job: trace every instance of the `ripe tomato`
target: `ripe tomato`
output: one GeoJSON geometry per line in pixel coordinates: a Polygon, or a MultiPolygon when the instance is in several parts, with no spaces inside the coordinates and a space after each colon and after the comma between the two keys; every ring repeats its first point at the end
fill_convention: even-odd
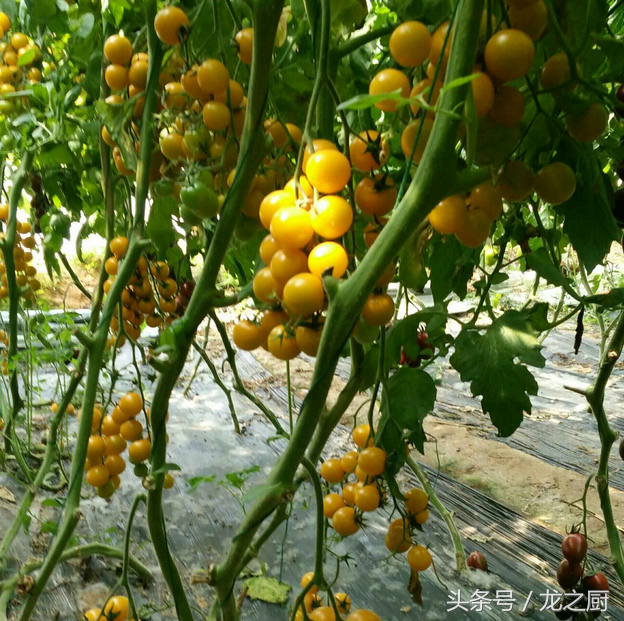
{"type": "Polygon", "coordinates": [[[287,332],[282,324],[272,329],[268,337],[268,348],[270,353],[275,357],[281,360],[290,360],[299,355],[300,351],[293,333],[287,332]]]}
{"type": "Polygon", "coordinates": [[[401,135],[401,148],[406,158],[412,157],[412,161],[418,164],[422,158],[433,127],[433,119],[426,115],[415,149],[414,148],[421,120],[416,120],[411,122],[406,126],[401,135]],[[412,150],[414,152],[412,156],[412,150]]]}
{"type": "Polygon", "coordinates": [[[313,610],[309,615],[310,621],[336,621],[335,613],[333,608],[328,606],[323,606],[313,610]]]}
{"type": "Polygon", "coordinates": [[[246,320],[243,320],[236,323],[233,328],[232,337],[235,344],[238,348],[247,351],[251,351],[256,349],[262,345],[266,339],[266,335],[258,325],[246,320]]]}
{"type": "Polygon", "coordinates": [[[349,148],[351,161],[354,167],[363,172],[369,172],[377,170],[383,166],[387,160],[389,155],[389,146],[386,140],[380,137],[379,131],[370,129],[362,132],[358,135],[354,135],[351,140],[349,148]]]}
{"type": "Polygon", "coordinates": [[[226,66],[220,61],[216,59],[208,59],[202,63],[197,72],[198,83],[205,96],[210,95],[215,95],[227,90],[230,80],[229,73],[226,66]]]}
{"type": "Polygon", "coordinates": [[[356,489],[355,498],[355,504],[360,511],[365,512],[373,512],[379,507],[381,499],[379,491],[376,484],[372,484],[368,485],[365,485],[356,489]]]}
{"type": "Polygon", "coordinates": [[[427,508],[428,502],[428,495],[421,488],[413,488],[404,493],[405,501],[405,507],[407,514],[416,515],[422,512],[427,508]]]}
{"type": "Polygon", "coordinates": [[[485,242],[489,235],[492,222],[487,214],[482,209],[473,208],[468,211],[468,215],[464,227],[455,233],[458,240],[464,245],[471,248],[476,248],[485,242]]]}
{"type": "Polygon", "coordinates": [[[605,131],[607,127],[609,118],[609,113],[603,105],[594,101],[583,113],[577,115],[571,113],[566,116],[566,127],[570,135],[579,142],[588,143],[597,140],[605,131]]]}
{"type": "Polygon", "coordinates": [[[164,489],[170,489],[174,484],[174,479],[170,472],[166,472],[164,477],[163,486],[164,489]]]}
{"type": "Polygon", "coordinates": [[[385,538],[385,544],[388,550],[396,554],[401,554],[407,552],[411,546],[411,537],[409,525],[404,519],[400,518],[391,523],[385,538]]]}
{"type": "MultiPolygon", "coordinates": [[[[430,106],[434,106],[437,104],[443,84],[441,79],[436,80],[435,86],[432,89],[432,79],[426,78],[415,84],[410,94],[410,99],[413,99],[421,95],[425,102],[428,102],[430,106]]],[[[418,115],[421,109],[418,101],[415,101],[409,105],[414,115],[418,115]]],[[[426,113],[430,116],[434,116],[433,112],[429,111],[426,113]]]]}
{"type": "Polygon", "coordinates": [[[339,192],[345,187],[349,180],[351,175],[351,167],[348,159],[344,154],[337,150],[326,149],[316,152],[310,156],[307,163],[306,172],[307,177],[312,186],[322,193],[327,194],[334,194],[339,192]]]}
{"type": "Polygon", "coordinates": [[[209,150],[210,157],[219,161],[219,164],[222,160],[225,167],[230,168],[234,166],[238,157],[238,148],[234,142],[228,142],[228,140],[222,136],[219,135],[214,137],[210,145],[209,150]]]}
{"type": "Polygon", "coordinates": [[[314,231],[320,236],[327,239],[335,239],[345,235],[350,228],[353,222],[353,210],[350,204],[346,200],[339,196],[324,196],[315,203],[311,215],[311,225],[314,231]]]}
{"type": "MultiPolygon", "coordinates": [[[[237,110],[241,106],[244,99],[244,92],[242,86],[234,80],[230,79],[229,82],[229,89],[230,103],[233,110],[237,110]]],[[[228,91],[226,90],[222,92],[214,95],[214,100],[222,103],[227,104],[228,91]]]]}
{"type": "Polygon", "coordinates": [[[342,493],[342,497],[346,505],[350,506],[354,506],[355,502],[355,494],[358,488],[357,484],[353,483],[349,483],[343,486],[342,493]]]}
{"type": "Polygon", "coordinates": [[[120,425],[124,422],[133,417],[130,414],[119,408],[119,406],[115,406],[112,412],[111,417],[113,421],[120,425]]]}
{"type": "Polygon", "coordinates": [[[580,564],[584,559],[588,550],[588,544],[586,538],[580,533],[572,533],[563,538],[562,544],[562,551],[565,558],[572,564],[580,564]]]}
{"type": "Polygon", "coordinates": [[[110,436],[117,435],[120,429],[119,424],[115,422],[112,416],[108,415],[103,418],[101,429],[101,433],[105,436],[110,436]]]}
{"type": "Polygon", "coordinates": [[[283,207],[294,207],[295,205],[293,196],[290,192],[283,190],[276,190],[266,195],[262,201],[259,211],[259,215],[260,221],[264,227],[268,230],[270,229],[271,221],[276,212],[283,207]]]}
{"type": "Polygon", "coordinates": [[[373,437],[371,435],[371,430],[369,424],[362,424],[355,427],[352,433],[352,437],[354,442],[358,447],[363,449],[367,447],[372,447],[374,443],[373,437]]]}
{"type": "Polygon", "coordinates": [[[183,89],[192,99],[199,100],[203,99],[203,92],[199,86],[196,68],[192,68],[181,76],[180,82],[183,89]]]}
{"type": "Polygon", "coordinates": [[[486,44],[485,53],[485,61],[488,72],[497,79],[504,81],[509,81],[519,79],[527,74],[535,57],[535,50],[534,43],[528,35],[520,30],[512,29],[506,29],[494,34],[486,44]]]}
{"type": "Polygon", "coordinates": [[[284,287],[283,296],[283,305],[291,316],[302,317],[306,317],[324,308],[324,291],[322,282],[319,277],[309,273],[301,273],[290,278],[284,287]]]}
{"type": "Polygon", "coordinates": [[[28,43],[28,38],[26,34],[19,32],[15,32],[11,38],[11,45],[15,50],[19,50],[27,46],[29,42],[28,43]]]}
{"type": "Polygon", "coordinates": [[[271,260],[270,265],[271,273],[278,283],[283,285],[292,277],[300,273],[308,271],[308,259],[304,252],[298,249],[284,249],[276,252],[271,260]]]}
{"type": "Polygon", "coordinates": [[[449,57],[453,34],[450,35],[445,48],[444,45],[444,41],[450,25],[450,21],[444,21],[434,32],[432,36],[431,47],[429,58],[429,66],[427,70],[429,73],[429,67],[435,68],[442,54],[443,53],[443,58],[441,64],[441,71],[443,75],[446,71],[449,57]],[[444,49],[444,53],[441,51],[444,49]]]}
{"type": "MultiPolygon", "coordinates": [[[[296,206],[284,207],[277,210],[270,222],[270,230],[272,235],[278,244],[283,248],[300,249],[305,247],[313,237],[315,229],[313,227],[312,220],[310,213],[296,206]]],[[[292,197],[288,195],[288,199],[292,202],[292,197]]]]}
{"type": "Polygon", "coordinates": [[[113,256],[108,258],[105,262],[105,270],[107,274],[112,275],[116,275],[118,271],[118,262],[117,257],[113,256]]]}
{"type": "Polygon", "coordinates": [[[387,223],[387,218],[380,218],[378,222],[372,223],[367,224],[364,230],[363,235],[364,242],[368,249],[370,248],[379,235],[383,226],[387,223]]]}
{"type": "Polygon", "coordinates": [[[345,475],[345,473],[342,467],[339,459],[327,459],[322,463],[320,470],[321,477],[331,484],[335,484],[341,482],[345,475]]]}
{"type": "Polygon", "coordinates": [[[105,617],[101,616],[101,609],[95,608],[96,609],[91,609],[84,613],[84,618],[88,621],[105,621],[105,617]]]}
{"type": "Polygon", "coordinates": [[[294,177],[289,180],[284,187],[284,191],[288,192],[295,199],[300,199],[304,197],[311,199],[314,194],[314,190],[305,175],[299,177],[299,187],[297,187],[294,177]]]}
{"type": "Polygon", "coordinates": [[[97,462],[106,452],[106,443],[103,437],[98,435],[93,435],[89,437],[87,448],[87,459],[93,463],[97,462]]]}
{"type": "Polygon", "coordinates": [[[264,267],[257,272],[253,281],[253,289],[254,295],[262,302],[267,303],[274,303],[278,295],[280,288],[269,267],[264,267]]]}
{"type": "MultiPolygon", "coordinates": [[[[398,91],[403,98],[408,98],[410,91],[410,83],[408,77],[403,73],[396,69],[389,68],[381,71],[374,76],[369,85],[369,95],[376,95],[398,91]]],[[[385,99],[374,104],[377,108],[386,112],[395,112],[397,108],[396,101],[389,99],[385,99]]]]}
{"type": "Polygon", "coordinates": [[[432,558],[430,552],[423,546],[419,545],[415,545],[408,551],[407,559],[410,566],[414,571],[419,572],[426,570],[432,563],[432,558]]]}
{"type": "Polygon", "coordinates": [[[137,60],[132,63],[130,68],[128,71],[128,83],[138,89],[141,90],[145,89],[147,83],[148,71],[148,63],[143,60],[137,60]]]}
{"type": "Polygon", "coordinates": [[[530,5],[525,7],[520,7],[512,5],[508,9],[508,16],[513,28],[524,32],[534,41],[538,40],[545,31],[548,21],[548,15],[546,6],[543,0],[538,0],[530,5]]]}
{"type": "Polygon", "coordinates": [[[118,406],[127,416],[132,417],[137,416],[143,408],[143,403],[141,395],[135,392],[129,392],[120,399],[118,406]]]}
{"type": "Polygon", "coordinates": [[[427,509],[415,515],[415,519],[417,523],[417,524],[421,525],[425,524],[428,519],[429,515],[429,511],[427,509]]]}
{"type": "Polygon", "coordinates": [[[269,310],[264,312],[260,324],[260,328],[266,338],[271,330],[275,327],[279,325],[287,324],[290,318],[289,318],[288,314],[280,310],[269,310]]]}
{"type": "Polygon", "coordinates": [[[10,29],[11,22],[10,19],[6,13],[2,12],[0,12],[0,26],[5,33],[10,29]]]}
{"type": "Polygon", "coordinates": [[[358,457],[358,453],[355,451],[350,451],[345,453],[341,459],[341,465],[346,474],[352,473],[357,465],[358,457]]]}
{"type": "Polygon", "coordinates": [[[521,122],[525,112],[526,104],[524,97],[516,87],[503,85],[498,90],[495,97],[493,105],[489,113],[489,118],[495,122],[508,127],[513,127],[521,122]]]}
{"type": "Polygon", "coordinates": [[[389,45],[390,52],[395,61],[400,65],[406,67],[415,67],[420,65],[428,58],[431,48],[431,36],[426,26],[422,23],[418,21],[406,21],[398,26],[393,32],[390,38],[389,45]]]}
{"type": "Polygon", "coordinates": [[[534,187],[540,199],[547,203],[554,205],[562,204],[568,200],[574,195],[576,188],[576,179],[574,171],[566,164],[562,162],[554,162],[541,169],[534,178],[534,187]]]}
{"type": "Polygon", "coordinates": [[[351,507],[344,507],[338,510],[337,510],[332,519],[332,526],[337,533],[343,537],[347,537],[357,533],[360,527],[356,519],[355,510],[351,507]]]}
{"type": "Polygon", "coordinates": [[[355,195],[356,204],[363,213],[369,216],[377,218],[387,214],[392,210],[396,202],[398,193],[394,183],[388,175],[377,175],[374,180],[368,177],[364,177],[356,186],[355,195]]]}
{"type": "Polygon", "coordinates": [[[161,152],[168,160],[176,160],[184,158],[183,139],[182,134],[166,131],[160,136],[159,143],[161,152]]]}
{"type": "Polygon", "coordinates": [[[468,213],[466,203],[464,199],[461,195],[453,195],[440,202],[429,214],[428,218],[431,225],[435,230],[442,234],[454,234],[464,226],[466,222],[468,213]]]}
{"type": "Polygon", "coordinates": [[[384,271],[380,277],[376,284],[376,288],[384,288],[388,286],[393,280],[396,272],[396,264],[393,262],[391,262],[384,271]]]}
{"type": "Polygon", "coordinates": [[[575,587],[582,575],[583,568],[581,564],[571,564],[567,559],[563,559],[558,566],[557,575],[557,579],[560,585],[564,589],[572,589],[575,587]]]}
{"type": "Polygon", "coordinates": [[[107,67],[105,71],[105,80],[108,86],[114,91],[119,91],[125,89],[128,85],[128,78],[129,80],[128,70],[122,65],[112,64],[107,67]]]}
{"type": "Polygon", "coordinates": [[[535,175],[530,167],[525,163],[519,160],[511,160],[505,166],[503,172],[498,181],[498,187],[501,194],[502,198],[508,202],[519,202],[524,200],[533,192],[534,180],[535,175]]]}
{"type": "MultiPolygon", "coordinates": [[[[545,63],[540,74],[540,80],[544,89],[553,89],[567,83],[571,80],[571,71],[567,54],[562,51],[550,57],[545,63]]],[[[580,67],[577,62],[577,73],[580,74],[580,67]]],[[[571,83],[569,88],[573,89],[577,86],[571,83]]]]}
{"type": "MultiPolygon", "coordinates": [[[[308,572],[301,578],[301,582],[300,582],[302,589],[306,588],[314,578],[314,572],[308,572]]],[[[308,594],[314,595],[319,592],[318,586],[314,585],[308,590],[308,594]]]]}
{"type": "MultiPolygon", "coordinates": [[[[177,45],[181,42],[180,31],[181,27],[189,25],[189,20],[186,14],[180,8],[173,6],[168,6],[157,12],[154,22],[154,27],[157,35],[161,41],[171,46],[177,45]]],[[[116,621],[125,621],[120,619],[116,621]]]]}
{"type": "Polygon", "coordinates": [[[127,443],[121,435],[113,435],[105,438],[106,448],[106,455],[121,454],[126,449],[127,443]]]}
{"type": "Polygon", "coordinates": [[[476,569],[483,571],[488,571],[488,565],[486,557],[481,553],[477,551],[474,551],[468,555],[466,563],[469,568],[476,569]]]}
{"type": "Polygon", "coordinates": [[[106,484],[109,478],[109,471],[103,466],[105,465],[93,465],[87,472],[86,475],[86,480],[88,484],[94,487],[100,487],[106,484]]]}
{"type": "Polygon", "coordinates": [[[602,591],[609,592],[609,585],[608,580],[604,574],[600,572],[598,572],[592,575],[586,575],[583,579],[583,592],[594,591],[602,591]]]}
{"type": "Polygon", "coordinates": [[[324,242],[314,247],[307,258],[307,267],[311,273],[320,278],[329,270],[331,270],[331,275],[336,278],[341,278],[346,272],[348,265],[348,257],[345,248],[340,244],[333,242],[324,242]]]}
{"type": "Polygon", "coordinates": [[[104,609],[104,614],[117,621],[126,621],[128,617],[129,605],[128,598],[124,596],[115,596],[110,599],[104,609]]]}
{"type": "Polygon", "coordinates": [[[345,504],[341,496],[337,494],[333,493],[325,496],[323,500],[323,506],[324,514],[327,519],[331,519],[337,510],[345,506],[345,504]]]}
{"type": "Polygon", "coordinates": [[[238,53],[239,57],[244,64],[251,64],[252,60],[253,42],[253,28],[248,27],[241,30],[236,34],[235,38],[238,48],[238,53]]]}
{"type": "Polygon", "coordinates": [[[357,610],[352,613],[348,616],[346,621],[381,621],[380,617],[371,611],[367,610],[357,610]]]}
{"type": "Polygon", "coordinates": [[[361,313],[363,318],[372,326],[383,326],[389,323],[394,315],[395,306],[392,297],[386,293],[369,296],[365,303],[361,313]]]}
{"type": "Polygon", "coordinates": [[[495,221],[499,217],[503,210],[502,198],[499,188],[490,181],[488,181],[472,189],[468,199],[468,203],[471,209],[480,209],[485,212],[491,221],[495,221]]]}
{"type": "Polygon", "coordinates": [[[106,468],[111,476],[119,475],[124,471],[126,467],[126,463],[124,459],[121,455],[118,454],[108,455],[104,462],[105,469],[106,468]]]}
{"type": "Polygon", "coordinates": [[[475,104],[476,113],[478,117],[486,116],[491,110],[495,101],[495,93],[494,86],[490,77],[486,74],[481,72],[477,72],[477,76],[471,81],[473,95],[475,104]]]}
{"type": "Polygon", "coordinates": [[[386,454],[382,449],[373,446],[365,448],[360,452],[358,459],[358,466],[367,474],[371,476],[378,476],[382,474],[385,468],[386,454]]]}
{"type": "Polygon", "coordinates": [[[343,593],[336,593],[334,596],[334,600],[338,609],[339,613],[343,614],[347,614],[351,607],[351,598],[347,594],[343,593]]]}
{"type": "Polygon", "coordinates": [[[312,357],[316,357],[319,348],[322,335],[322,327],[317,329],[303,325],[296,328],[295,332],[297,344],[302,352],[312,357]]]}
{"type": "Polygon", "coordinates": [[[135,464],[145,461],[150,458],[152,446],[149,439],[140,439],[131,443],[128,450],[130,460],[135,464]]]}
{"type": "Polygon", "coordinates": [[[124,36],[116,34],[107,38],[107,39],[104,45],[104,54],[106,58],[110,63],[120,65],[127,65],[131,60],[133,52],[133,48],[129,39],[124,36]]]}
{"type": "Polygon", "coordinates": [[[223,131],[230,125],[230,113],[228,107],[223,103],[215,101],[208,101],[203,108],[202,113],[204,124],[210,131],[223,131]]]}
{"type": "MultiPolygon", "coordinates": [[[[331,141],[324,139],[317,139],[312,141],[314,152],[315,153],[322,150],[338,150],[337,146],[331,141]]],[[[304,155],[302,165],[302,169],[305,174],[307,170],[307,163],[309,159],[313,153],[308,144],[304,151],[304,155]]]]}
{"type": "Polygon", "coordinates": [[[139,438],[143,430],[143,426],[140,422],[133,418],[132,418],[120,425],[120,433],[121,437],[129,442],[133,442],[139,438]]]}
{"type": "Polygon", "coordinates": [[[173,81],[165,85],[165,97],[164,106],[167,110],[182,111],[187,107],[188,99],[181,84],[178,82],[173,81]]]}

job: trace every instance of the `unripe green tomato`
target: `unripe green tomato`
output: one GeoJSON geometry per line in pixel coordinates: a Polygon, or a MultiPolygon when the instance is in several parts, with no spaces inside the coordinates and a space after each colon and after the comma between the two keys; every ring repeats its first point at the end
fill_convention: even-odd
{"type": "Polygon", "coordinates": [[[357,342],[363,345],[371,345],[375,341],[379,334],[379,327],[371,325],[367,322],[360,316],[359,326],[356,333],[354,337],[357,342]]]}
{"type": "Polygon", "coordinates": [[[166,179],[160,179],[160,180],[153,182],[150,187],[150,191],[153,197],[162,198],[167,197],[172,195],[173,191],[173,184],[166,179]]]}
{"type": "Polygon", "coordinates": [[[135,476],[140,477],[144,477],[148,475],[149,471],[148,465],[142,463],[137,465],[134,468],[134,472],[135,476]]]}
{"type": "Polygon", "coordinates": [[[106,499],[111,497],[114,493],[115,489],[113,481],[109,479],[106,484],[98,488],[97,489],[97,495],[102,498],[106,499]]]}
{"type": "Polygon", "coordinates": [[[488,245],[486,245],[484,249],[484,256],[485,264],[490,267],[495,265],[498,260],[499,248],[488,245]]]}
{"type": "Polygon", "coordinates": [[[203,169],[198,176],[198,180],[211,189],[214,190],[214,178],[212,172],[207,169],[203,169]]]}
{"type": "Polygon", "coordinates": [[[201,224],[202,220],[201,218],[197,216],[194,212],[183,204],[180,209],[180,216],[184,222],[186,224],[190,226],[197,226],[201,224]]]}
{"type": "Polygon", "coordinates": [[[10,100],[2,99],[4,100],[0,100],[0,114],[4,115],[8,115],[14,112],[15,108],[15,107],[14,103],[10,100]]]}
{"type": "Polygon", "coordinates": [[[184,206],[191,210],[198,218],[203,219],[214,217],[218,211],[219,205],[217,196],[215,192],[200,181],[197,181],[191,185],[187,185],[183,187],[180,193],[180,197],[184,206]]]}

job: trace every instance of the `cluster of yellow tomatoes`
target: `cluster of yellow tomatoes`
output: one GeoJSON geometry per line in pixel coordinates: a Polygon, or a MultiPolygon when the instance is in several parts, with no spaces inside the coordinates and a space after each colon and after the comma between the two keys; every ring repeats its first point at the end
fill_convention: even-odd
{"type": "MultiPolygon", "coordinates": [[[[136,270],[129,280],[121,295],[123,334],[119,334],[120,328],[119,311],[116,307],[111,323],[112,334],[107,343],[108,349],[114,346],[121,347],[126,343],[126,336],[135,341],[139,338],[143,323],[151,327],[158,327],[164,322],[169,325],[178,315],[178,303],[175,299],[179,289],[176,280],[170,277],[170,267],[163,261],[149,263],[145,257],[140,257],[136,270]]],[[[107,294],[112,287],[119,269],[120,261],[127,252],[128,238],[119,236],[111,240],[110,247],[112,254],[105,262],[105,270],[109,276],[104,284],[104,290],[107,294]]]]}
{"type": "MultiPolygon", "coordinates": [[[[350,145],[350,159],[340,151],[334,143],[323,139],[315,140],[304,152],[301,177],[290,179],[282,190],[275,190],[264,197],[259,206],[258,215],[261,223],[269,232],[260,245],[260,255],[265,266],[258,271],[253,280],[254,295],[261,303],[280,307],[265,311],[259,320],[242,320],[233,327],[233,340],[240,349],[251,350],[264,346],[278,359],[289,360],[303,352],[314,357],[318,351],[324,319],[326,300],[322,279],[327,274],[339,279],[347,274],[350,262],[347,251],[341,241],[350,230],[354,220],[354,208],[341,194],[351,179],[352,165],[361,173],[370,173],[381,168],[387,158],[388,148],[376,131],[370,130],[354,137],[350,145]]],[[[363,177],[356,187],[355,200],[362,213],[375,219],[365,231],[365,240],[369,245],[374,242],[381,218],[391,210],[396,200],[397,192],[391,179],[385,173],[363,177]]],[[[368,298],[362,311],[362,320],[373,326],[386,325],[394,315],[394,300],[383,290],[393,279],[396,266],[391,263],[378,282],[376,292],[368,298]]]]}
{"type": "MultiPolygon", "coordinates": [[[[36,66],[41,60],[41,49],[22,32],[13,32],[7,41],[0,41],[0,53],[2,57],[0,64],[0,113],[6,115],[12,113],[16,108],[17,103],[23,101],[27,103],[27,98],[22,99],[10,95],[24,87],[28,83],[33,84],[39,82],[42,76],[41,70],[36,66]]],[[[4,12],[0,12],[0,40],[9,33],[11,25],[9,18],[4,12]]]]}
{"type": "Polygon", "coordinates": [[[84,613],[83,618],[87,621],[106,621],[109,619],[113,619],[116,621],[128,621],[128,616],[131,615],[130,607],[128,598],[125,596],[114,596],[106,603],[103,614],[101,609],[97,608],[90,609],[84,613]]]}
{"type": "MultiPolygon", "coordinates": [[[[381,621],[380,617],[371,611],[367,610],[359,610],[351,612],[351,598],[345,593],[337,593],[333,596],[335,605],[335,609],[331,601],[326,604],[320,596],[318,587],[315,585],[308,587],[314,578],[314,572],[308,572],[301,578],[301,587],[304,589],[308,588],[303,603],[308,617],[312,621],[341,621],[343,615],[348,615],[345,621],[381,621]],[[336,617],[335,610],[337,610],[340,616],[336,617]]],[[[301,621],[305,618],[302,610],[298,609],[295,616],[295,621],[301,621]]]]}
{"type": "MultiPolygon", "coordinates": [[[[22,222],[18,221],[16,227],[16,233],[15,246],[13,252],[16,275],[16,281],[21,290],[21,295],[27,299],[32,299],[34,292],[38,291],[41,287],[40,281],[36,279],[37,272],[36,268],[32,265],[33,257],[32,251],[37,245],[36,239],[32,233],[32,228],[30,222],[22,222]]],[[[4,299],[8,297],[8,291],[6,271],[6,266],[4,262],[4,257],[0,255],[0,273],[2,274],[0,288],[0,299],[4,299]]],[[[0,220],[5,222],[8,220],[9,210],[8,205],[4,204],[0,206],[0,220]]]]}
{"type": "MultiPolygon", "coordinates": [[[[88,442],[85,467],[87,483],[96,488],[99,496],[103,498],[109,498],[121,484],[120,475],[126,468],[126,461],[122,455],[128,445],[128,459],[135,467],[135,475],[145,477],[149,472],[145,463],[151,456],[151,439],[142,437],[144,426],[136,418],[143,410],[149,423],[149,408],[145,410],[141,395],[131,391],[121,398],[110,414],[103,415],[101,406],[97,405],[93,409],[92,432],[88,442]]],[[[169,489],[174,483],[173,477],[168,472],[165,476],[164,487],[169,489]]]]}
{"type": "MultiPolygon", "coordinates": [[[[383,449],[375,447],[369,424],[361,424],[353,430],[352,439],[360,451],[349,451],[340,458],[327,459],[321,466],[320,473],[329,486],[341,485],[341,493],[331,492],[324,497],[324,515],[331,523],[333,529],[342,537],[352,536],[359,531],[365,513],[376,511],[384,502],[385,492],[382,482],[382,477],[386,464],[386,454],[383,449]],[[349,476],[355,476],[356,482],[349,481],[349,476]]],[[[407,552],[407,560],[412,569],[419,572],[427,569],[432,563],[431,555],[426,547],[413,543],[412,539],[413,529],[416,524],[422,526],[429,518],[428,503],[428,495],[418,487],[405,492],[405,514],[391,523],[385,539],[386,548],[393,554],[401,554],[407,552]]]]}

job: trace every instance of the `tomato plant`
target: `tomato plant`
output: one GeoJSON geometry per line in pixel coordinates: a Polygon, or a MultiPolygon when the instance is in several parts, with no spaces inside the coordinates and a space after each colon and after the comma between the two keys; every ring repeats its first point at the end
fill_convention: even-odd
{"type": "MultiPolygon", "coordinates": [[[[585,489],[594,486],[600,501],[614,573],[624,583],[624,555],[610,496],[608,460],[618,436],[605,409],[605,392],[624,345],[624,288],[612,279],[611,246],[622,242],[622,45],[624,9],[616,0],[567,1],[540,0],[431,2],[295,0],[86,2],[0,0],[0,174],[7,200],[1,207],[0,302],[8,317],[1,335],[4,388],[0,433],[5,439],[0,466],[27,489],[0,545],[0,568],[7,569],[8,551],[53,468],[69,473],[53,541],[19,609],[20,621],[31,618],[57,564],[68,557],[85,493],[109,501],[128,477],[138,476],[143,488],[130,507],[121,580],[107,600],[83,614],[88,619],[139,619],[128,577],[130,535],[139,505],[145,503],[150,540],[179,619],[194,619],[189,590],[168,543],[163,495],[182,478],[168,459],[168,404],[192,351],[197,351],[226,397],[236,432],[242,433],[231,394],[237,391],[266,414],[280,440],[279,455],[242,516],[228,554],[208,567],[206,581],[214,590],[213,618],[233,621],[241,616],[236,583],[245,566],[290,515],[293,499],[303,488],[312,489],[317,523],[313,571],[305,575],[290,614],[293,619],[379,621],[385,611],[352,610],[349,595],[333,592],[323,561],[332,554],[340,565],[349,561],[332,550],[337,539],[361,537],[373,515],[387,517],[384,554],[409,572],[412,597],[439,557],[430,539],[431,514],[444,520],[459,570],[489,568],[482,552],[465,553],[459,532],[417,458],[429,441],[423,422],[437,400],[436,368],[448,360],[502,437],[511,437],[531,411],[538,385],[532,369],[546,365],[540,339],[560,324],[575,322],[577,351],[590,314],[600,328],[600,365],[592,385],[583,392],[595,421],[601,447],[597,466],[585,489]],[[242,380],[235,364],[238,350],[271,357],[286,369],[289,408],[287,426],[242,380]],[[49,279],[69,278],[92,304],[87,324],[51,328],[36,264],[44,266],[49,279]],[[49,412],[45,445],[33,445],[34,370],[43,359],[60,374],[49,412]],[[90,235],[104,239],[101,265],[92,291],[82,283],[65,256],[67,241],[75,242],[79,259],[90,235]],[[492,289],[518,271],[535,277],[534,294],[520,307],[501,307],[492,289]],[[358,393],[369,392],[368,409],[350,427],[352,444],[332,456],[327,443],[358,393]],[[298,414],[292,408],[291,371],[298,356],[311,364],[309,388],[298,414]],[[229,388],[207,342],[211,327],[219,336],[234,380],[229,388]],[[329,399],[339,363],[352,365],[336,402],[329,399]],[[561,302],[553,308],[535,297],[543,284],[561,291],[561,302]],[[127,352],[132,360],[132,386],[120,388],[120,358],[127,352]],[[45,353],[21,352],[24,324],[45,353]],[[449,311],[451,298],[475,301],[466,317],[449,311]],[[432,304],[413,311],[414,300],[429,282],[432,304]],[[401,470],[413,472],[422,485],[401,491],[401,470]],[[74,408],[79,416],[71,440],[66,430],[74,408]]],[[[562,561],[551,577],[564,589],[609,590],[609,580],[589,564],[587,507],[562,542],[562,561]]],[[[18,581],[9,577],[2,590],[5,607],[18,581]]]]}

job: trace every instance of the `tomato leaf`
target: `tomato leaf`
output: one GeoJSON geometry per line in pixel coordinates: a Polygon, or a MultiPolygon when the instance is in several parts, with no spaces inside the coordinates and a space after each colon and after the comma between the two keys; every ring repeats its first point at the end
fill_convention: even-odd
{"type": "Polygon", "coordinates": [[[401,96],[399,88],[396,91],[374,95],[357,95],[341,103],[337,108],[338,111],[347,109],[354,110],[359,110],[372,107],[378,102],[387,100],[396,102],[397,109],[409,104],[410,100],[401,96]]]}
{"type": "Polygon", "coordinates": [[[273,604],[284,605],[288,602],[291,586],[287,584],[279,582],[274,578],[262,576],[258,576],[247,579],[243,584],[248,588],[247,597],[273,604]]]}
{"type": "Polygon", "coordinates": [[[602,263],[605,257],[609,252],[613,241],[619,242],[622,238],[622,231],[618,226],[610,207],[608,192],[612,183],[601,171],[599,162],[595,156],[580,160],[579,182],[573,196],[565,203],[555,209],[565,217],[563,231],[569,238],[580,259],[590,274],[597,265],[602,263]]]}
{"type": "Polygon", "coordinates": [[[436,235],[429,245],[430,255],[428,262],[430,270],[431,290],[436,303],[442,302],[453,290],[462,299],[467,295],[467,284],[472,276],[475,264],[478,259],[478,251],[472,250],[462,245],[455,236],[444,236],[436,235]]]}
{"type": "Polygon", "coordinates": [[[532,406],[529,395],[537,395],[538,384],[526,365],[542,368],[546,365],[537,337],[547,326],[548,304],[536,304],[533,308],[523,311],[508,311],[492,323],[482,335],[477,329],[463,330],[455,341],[455,351],[450,360],[451,364],[460,374],[462,380],[471,382],[472,395],[482,397],[482,410],[491,417],[501,436],[509,437],[522,423],[524,412],[531,413],[532,406]]]}
{"type": "Polygon", "coordinates": [[[146,231],[149,237],[154,243],[159,253],[163,254],[171,244],[175,243],[176,237],[175,230],[172,225],[172,215],[178,209],[175,200],[171,197],[166,198],[159,198],[155,200],[152,206],[146,228],[146,231]]]}
{"type": "Polygon", "coordinates": [[[526,255],[525,257],[528,267],[549,283],[557,287],[561,287],[570,295],[579,301],[580,297],[572,287],[570,279],[564,277],[558,267],[554,265],[546,248],[542,247],[526,255]]]}
{"type": "Polygon", "coordinates": [[[427,414],[433,409],[436,400],[437,390],[433,378],[423,370],[407,367],[402,367],[387,380],[382,397],[382,416],[392,422],[401,430],[407,430],[409,438],[416,446],[420,452],[424,453],[424,433],[422,429],[422,422],[427,414]]]}
{"type": "Polygon", "coordinates": [[[586,303],[599,305],[605,308],[613,308],[624,304],[624,288],[616,288],[605,294],[598,294],[584,298],[586,303]]]}

